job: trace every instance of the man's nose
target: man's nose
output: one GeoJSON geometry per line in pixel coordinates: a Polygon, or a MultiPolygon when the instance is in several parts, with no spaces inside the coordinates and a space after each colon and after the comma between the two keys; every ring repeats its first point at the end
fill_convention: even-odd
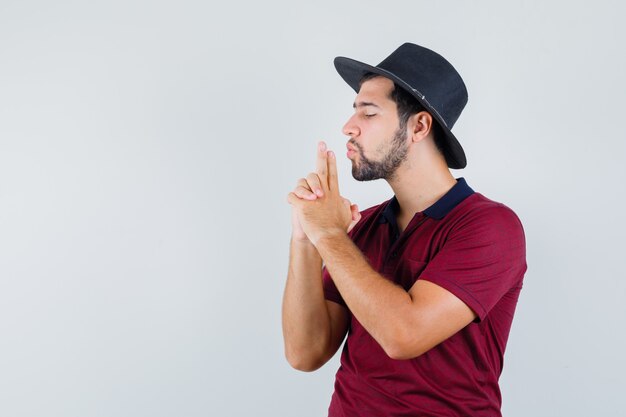
{"type": "Polygon", "coordinates": [[[355,122],[355,118],[356,114],[353,114],[344,125],[342,129],[342,132],[346,135],[352,137],[358,136],[358,135],[360,131],[356,123],[355,122]]]}

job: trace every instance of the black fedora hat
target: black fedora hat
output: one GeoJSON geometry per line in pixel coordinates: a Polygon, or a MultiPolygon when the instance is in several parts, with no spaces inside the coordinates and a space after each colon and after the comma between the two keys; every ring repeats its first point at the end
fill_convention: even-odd
{"type": "Polygon", "coordinates": [[[377,66],[373,66],[345,57],[336,57],[334,61],[335,68],[344,80],[358,93],[360,87],[359,82],[366,73],[374,73],[390,79],[417,99],[440,125],[445,135],[443,142],[444,154],[447,164],[451,168],[458,169],[466,167],[466,158],[463,149],[451,130],[461,113],[468,100],[467,90],[461,77],[455,69],[445,58],[433,51],[424,47],[410,43],[404,43],[377,66]]]}

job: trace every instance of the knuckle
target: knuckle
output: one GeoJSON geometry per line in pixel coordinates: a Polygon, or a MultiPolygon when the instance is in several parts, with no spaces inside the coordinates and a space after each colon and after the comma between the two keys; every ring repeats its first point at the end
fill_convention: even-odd
{"type": "Polygon", "coordinates": [[[307,179],[309,182],[314,181],[319,181],[319,178],[317,173],[312,172],[308,174],[307,179]]]}

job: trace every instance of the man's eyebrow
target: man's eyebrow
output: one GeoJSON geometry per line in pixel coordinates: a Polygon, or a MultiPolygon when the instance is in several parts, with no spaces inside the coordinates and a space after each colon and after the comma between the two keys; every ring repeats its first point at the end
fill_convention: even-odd
{"type": "Polygon", "coordinates": [[[366,102],[362,101],[357,103],[358,102],[353,103],[353,108],[359,108],[363,107],[372,106],[380,109],[380,106],[379,106],[372,102],[366,102]]]}

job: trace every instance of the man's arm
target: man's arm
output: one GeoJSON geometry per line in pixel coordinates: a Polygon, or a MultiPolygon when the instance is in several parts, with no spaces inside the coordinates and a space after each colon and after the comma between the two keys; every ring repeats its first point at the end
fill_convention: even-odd
{"type": "Polygon", "coordinates": [[[316,248],[309,242],[292,239],[290,246],[290,258],[288,274],[283,300],[282,319],[285,354],[291,366],[301,371],[312,371],[318,369],[334,355],[344,339],[348,326],[348,315],[345,307],[330,301],[325,300],[322,282],[322,260],[316,248]]]}
{"type": "MultiPolygon", "coordinates": [[[[344,306],[325,300],[322,281],[322,260],[317,250],[303,231],[295,209],[292,209],[292,237],[290,245],[290,256],[288,274],[283,300],[282,322],[286,358],[293,368],[305,371],[311,371],[319,368],[334,355],[345,337],[348,326],[348,312],[344,306]]],[[[323,196],[324,192],[317,173],[312,173],[305,179],[300,179],[294,193],[295,197],[303,200],[314,201],[323,196]]],[[[318,147],[317,158],[317,171],[324,173],[327,168],[325,143],[321,142],[318,147]]],[[[347,202],[351,216],[351,223],[347,226],[348,232],[360,218],[358,207],[347,202]]]]}
{"type": "Polygon", "coordinates": [[[419,356],[450,337],[469,324],[476,318],[476,314],[461,300],[445,289],[433,283],[419,279],[408,292],[379,274],[371,267],[360,251],[346,235],[337,234],[321,238],[316,242],[316,246],[326,265],[335,285],[354,316],[381,346],[392,359],[409,359],[419,356]]]}

